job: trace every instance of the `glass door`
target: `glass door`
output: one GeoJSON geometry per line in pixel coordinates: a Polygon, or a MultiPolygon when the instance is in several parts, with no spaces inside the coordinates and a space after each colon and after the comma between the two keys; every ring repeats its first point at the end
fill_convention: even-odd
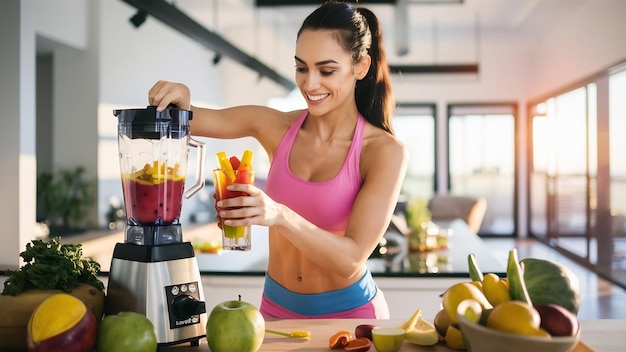
{"type": "Polygon", "coordinates": [[[504,104],[450,105],[448,116],[448,158],[450,194],[485,198],[487,202],[487,209],[478,234],[484,235],[513,235],[516,231],[516,170],[515,166],[516,156],[515,148],[516,134],[515,128],[517,104],[504,104]]]}
{"type": "Polygon", "coordinates": [[[435,157],[436,135],[435,119],[436,113],[434,105],[426,104],[400,104],[396,111],[393,121],[394,132],[397,138],[404,143],[408,151],[409,157],[407,172],[402,188],[402,194],[409,198],[416,198],[430,199],[434,193],[436,176],[435,177],[436,164],[435,157]]]}
{"type": "Polygon", "coordinates": [[[587,86],[579,88],[550,99],[534,107],[531,126],[532,152],[530,175],[530,228],[531,234],[543,239],[553,245],[564,249],[590,261],[595,261],[592,257],[596,251],[592,248],[596,243],[592,241],[595,224],[595,212],[597,200],[597,146],[596,91],[594,83],[587,86]]]}
{"type": "Polygon", "coordinates": [[[611,277],[626,288],[626,159],[623,154],[626,149],[626,139],[623,135],[626,131],[626,69],[612,74],[609,78],[609,168],[609,179],[610,217],[611,221],[610,231],[613,248],[611,259],[611,277]]]}

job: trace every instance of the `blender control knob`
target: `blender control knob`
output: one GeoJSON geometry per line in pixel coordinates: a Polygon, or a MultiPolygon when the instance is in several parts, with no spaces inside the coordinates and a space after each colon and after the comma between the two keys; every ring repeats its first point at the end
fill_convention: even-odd
{"type": "Polygon", "coordinates": [[[175,316],[179,319],[185,319],[193,315],[201,314],[206,312],[205,302],[199,301],[195,298],[189,295],[184,294],[175,298],[172,305],[175,316]]]}

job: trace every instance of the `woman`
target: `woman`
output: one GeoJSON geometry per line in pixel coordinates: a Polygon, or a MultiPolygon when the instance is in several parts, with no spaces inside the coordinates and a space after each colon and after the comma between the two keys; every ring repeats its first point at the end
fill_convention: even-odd
{"type": "Polygon", "coordinates": [[[366,267],[365,262],[385,232],[397,200],[406,167],[406,152],[404,147],[393,135],[390,121],[393,105],[389,74],[378,20],[370,10],[332,1],[324,4],[307,17],[298,33],[295,52],[296,82],[309,108],[305,110],[283,112],[260,106],[243,106],[214,110],[191,106],[189,89],[181,84],[159,81],[149,90],[149,103],[161,110],[171,103],[193,111],[192,134],[216,138],[237,138],[248,136],[256,138],[268,153],[271,163],[265,193],[252,185],[235,184],[229,189],[244,192],[250,195],[217,202],[218,215],[228,226],[260,225],[269,227],[269,261],[260,311],[267,318],[389,318],[389,312],[383,293],[379,290],[366,267]]]}

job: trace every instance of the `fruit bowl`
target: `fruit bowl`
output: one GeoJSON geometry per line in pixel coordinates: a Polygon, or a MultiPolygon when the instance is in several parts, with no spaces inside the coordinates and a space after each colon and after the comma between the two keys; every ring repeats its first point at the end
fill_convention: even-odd
{"type": "Polygon", "coordinates": [[[458,321],[469,351],[478,352],[526,352],[530,351],[553,352],[565,352],[572,351],[579,339],[580,331],[574,336],[544,338],[507,333],[488,328],[477,323],[472,322],[463,316],[459,316],[458,321]]]}

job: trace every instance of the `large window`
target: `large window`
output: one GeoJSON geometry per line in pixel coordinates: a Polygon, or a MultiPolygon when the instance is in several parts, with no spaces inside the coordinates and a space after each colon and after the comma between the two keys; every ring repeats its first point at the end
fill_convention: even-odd
{"type": "Polygon", "coordinates": [[[626,287],[626,196],[626,161],[623,157],[626,141],[623,134],[626,129],[626,71],[623,66],[610,73],[604,73],[590,79],[585,83],[530,105],[529,130],[531,134],[531,148],[529,168],[529,221],[530,234],[567,253],[573,258],[601,273],[616,283],[626,287]]]}
{"type": "Polygon", "coordinates": [[[536,107],[532,125],[533,159],[531,178],[531,230],[533,234],[554,242],[582,257],[588,257],[591,241],[586,241],[594,222],[596,193],[597,153],[596,88],[595,84],[590,84],[549,99],[536,107]]]}
{"type": "Polygon", "coordinates": [[[436,166],[435,157],[436,134],[435,125],[435,119],[436,113],[434,105],[415,105],[401,104],[396,111],[393,121],[394,131],[398,139],[404,143],[408,151],[409,157],[407,173],[402,188],[402,192],[406,197],[428,199],[432,197],[435,187],[434,183],[436,166]]]}
{"type": "Polygon", "coordinates": [[[515,183],[515,148],[516,132],[515,128],[516,104],[453,105],[449,106],[449,147],[448,158],[451,194],[478,197],[484,197],[487,201],[487,210],[479,234],[484,235],[512,235],[516,232],[515,219],[516,188],[515,183]]]}
{"type": "Polygon", "coordinates": [[[626,150],[626,139],[623,135],[626,131],[626,69],[611,75],[609,79],[609,137],[610,183],[609,188],[611,224],[611,235],[613,242],[613,252],[611,266],[611,276],[626,286],[626,158],[623,157],[626,150]]]}

